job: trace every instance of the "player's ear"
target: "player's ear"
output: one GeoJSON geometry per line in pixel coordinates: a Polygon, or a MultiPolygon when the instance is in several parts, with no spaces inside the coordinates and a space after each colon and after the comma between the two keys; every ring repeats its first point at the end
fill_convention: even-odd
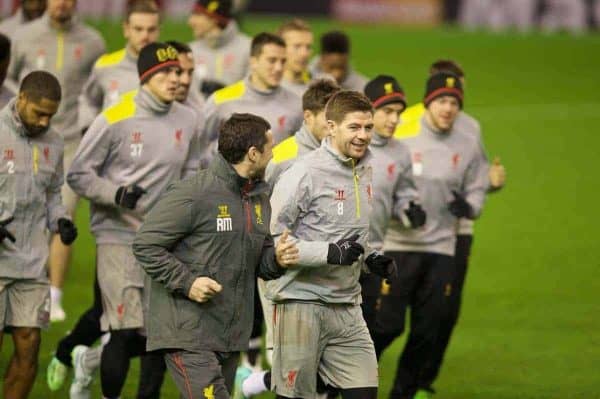
{"type": "Polygon", "coordinates": [[[335,132],[337,125],[334,120],[327,120],[327,125],[329,134],[333,136],[335,135],[335,132]]]}

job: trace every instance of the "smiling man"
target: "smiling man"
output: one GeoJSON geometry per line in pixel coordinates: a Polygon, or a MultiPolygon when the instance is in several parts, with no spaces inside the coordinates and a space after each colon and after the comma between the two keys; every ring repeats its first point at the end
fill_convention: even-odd
{"type": "Polygon", "coordinates": [[[286,60],[286,44],[280,37],[270,33],[260,33],[253,38],[251,49],[250,64],[250,73],[247,78],[215,92],[207,101],[204,112],[206,122],[205,129],[205,136],[209,140],[211,156],[216,153],[216,144],[219,126],[234,112],[246,112],[260,116],[267,120],[271,126],[275,145],[295,132],[302,126],[303,117],[301,99],[297,95],[281,86],[286,60]]]}
{"type": "Polygon", "coordinates": [[[392,220],[384,240],[384,252],[400,265],[398,276],[390,278],[390,286],[381,295],[380,307],[375,320],[376,328],[372,330],[378,355],[397,337],[405,330],[406,308],[410,308],[410,329],[408,339],[401,355],[391,397],[405,399],[428,397],[433,391],[428,370],[442,360],[437,358],[434,348],[446,320],[452,317],[454,298],[459,290],[455,285],[457,269],[455,265],[456,230],[460,218],[476,219],[481,213],[489,181],[487,160],[477,137],[462,128],[456,121],[463,106],[463,88],[458,76],[445,72],[432,75],[428,80],[423,102],[426,110],[421,120],[421,134],[401,141],[409,148],[412,159],[412,171],[423,208],[427,214],[427,222],[422,228],[409,230],[399,226],[397,221],[392,220]]]}
{"type": "Polygon", "coordinates": [[[275,185],[271,199],[273,209],[272,232],[277,239],[288,230],[299,251],[298,266],[289,269],[280,279],[267,282],[266,296],[274,302],[272,386],[279,398],[315,398],[318,374],[325,384],[341,390],[343,399],[373,399],[377,397],[378,375],[374,347],[360,309],[361,300],[359,278],[364,264],[373,272],[387,278],[395,269],[393,261],[368,249],[369,217],[372,200],[370,153],[368,147],[372,138],[373,122],[373,109],[370,100],[360,92],[342,91],[332,95],[326,106],[326,116],[330,137],[325,138],[320,147],[297,160],[279,179],[275,185]]]}
{"type": "Polygon", "coordinates": [[[110,339],[102,352],[101,373],[102,391],[105,398],[119,398],[127,374],[131,355],[144,355],[145,339],[138,331],[144,326],[142,307],[143,272],[133,257],[131,246],[134,237],[146,214],[154,205],[169,183],[195,172],[199,163],[195,153],[190,150],[198,126],[197,115],[187,107],[175,101],[179,80],[180,69],[177,50],[163,43],[152,43],[143,48],[137,62],[140,88],[136,94],[123,96],[120,102],[101,113],[92,124],[83,139],[67,177],[68,182],[74,191],[91,201],[91,229],[97,244],[97,275],[102,297],[103,312],[101,320],[102,331],[111,331],[110,339]]]}

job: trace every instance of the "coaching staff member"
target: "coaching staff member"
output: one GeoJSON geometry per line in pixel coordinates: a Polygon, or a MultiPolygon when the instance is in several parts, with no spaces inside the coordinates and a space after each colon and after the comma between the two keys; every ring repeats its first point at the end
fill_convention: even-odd
{"type": "Polygon", "coordinates": [[[276,250],[269,230],[270,216],[269,187],[262,179],[266,167],[272,156],[273,139],[269,124],[262,118],[249,114],[233,114],[221,128],[218,143],[219,152],[207,169],[199,171],[195,176],[174,184],[148,215],[133,244],[135,257],[152,280],[146,284],[149,290],[149,309],[147,321],[147,350],[165,350],[165,360],[183,398],[213,397],[221,399],[230,398],[240,351],[247,350],[252,326],[256,276],[268,280],[282,276],[286,267],[297,262],[297,249],[293,244],[279,241],[276,250]]]}

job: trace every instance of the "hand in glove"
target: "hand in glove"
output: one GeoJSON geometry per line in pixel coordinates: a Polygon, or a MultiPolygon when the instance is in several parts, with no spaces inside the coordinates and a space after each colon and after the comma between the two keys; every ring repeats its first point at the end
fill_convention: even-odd
{"type": "Polygon", "coordinates": [[[328,251],[327,260],[328,264],[345,265],[351,265],[364,253],[364,249],[361,244],[356,242],[360,235],[356,234],[348,238],[340,240],[335,243],[330,243],[328,251]]]}
{"type": "Polygon", "coordinates": [[[370,271],[375,274],[385,279],[397,276],[397,266],[392,258],[386,256],[376,252],[374,252],[367,257],[365,261],[370,271]]]}
{"type": "Polygon", "coordinates": [[[59,218],[57,224],[58,222],[58,228],[61,240],[64,245],[70,245],[76,238],[78,233],[76,228],[72,221],[64,218],[59,218]]]}
{"type": "Polygon", "coordinates": [[[473,210],[470,204],[456,191],[452,191],[454,196],[454,200],[448,204],[448,208],[453,215],[459,218],[468,218],[472,217],[473,210]]]}
{"type": "Polygon", "coordinates": [[[2,243],[7,237],[14,244],[16,240],[13,234],[6,229],[6,226],[10,224],[14,219],[14,217],[11,217],[3,221],[0,221],[0,243],[2,243]]]}
{"type": "Polygon", "coordinates": [[[145,190],[135,184],[128,186],[123,186],[119,187],[116,193],[115,200],[116,204],[127,209],[134,209],[139,199],[142,195],[147,193],[145,190]]]}
{"type": "Polygon", "coordinates": [[[416,204],[411,200],[409,203],[409,208],[404,211],[410,222],[412,228],[417,228],[423,226],[426,222],[426,213],[420,205],[416,204]]]}

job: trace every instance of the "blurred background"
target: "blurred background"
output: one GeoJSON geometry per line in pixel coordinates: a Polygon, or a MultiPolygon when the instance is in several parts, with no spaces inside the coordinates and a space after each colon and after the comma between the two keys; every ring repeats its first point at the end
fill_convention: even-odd
{"type": "MultiPolygon", "coordinates": [[[[238,10],[245,10],[252,13],[288,14],[321,16],[349,22],[376,23],[384,22],[398,24],[429,26],[435,26],[446,23],[455,24],[469,29],[484,28],[498,31],[509,29],[524,31],[539,29],[546,31],[564,30],[576,33],[597,29],[600,25],[600,0],[301,0],[282,1],[278,0],[238,0],[238,10]]],[[[81,15],[97,18],[108,17],[120,18],[127,0],[105,0],[101,1],[81,0],[78,5],[81,15]]],[[[161,6],[167,15],[177,18],[187,16],[194,0],[160,0],[161,6]]],[[[18,0],[0,0],[0,16],[10,15],[18,5],[18,0]]]]}

